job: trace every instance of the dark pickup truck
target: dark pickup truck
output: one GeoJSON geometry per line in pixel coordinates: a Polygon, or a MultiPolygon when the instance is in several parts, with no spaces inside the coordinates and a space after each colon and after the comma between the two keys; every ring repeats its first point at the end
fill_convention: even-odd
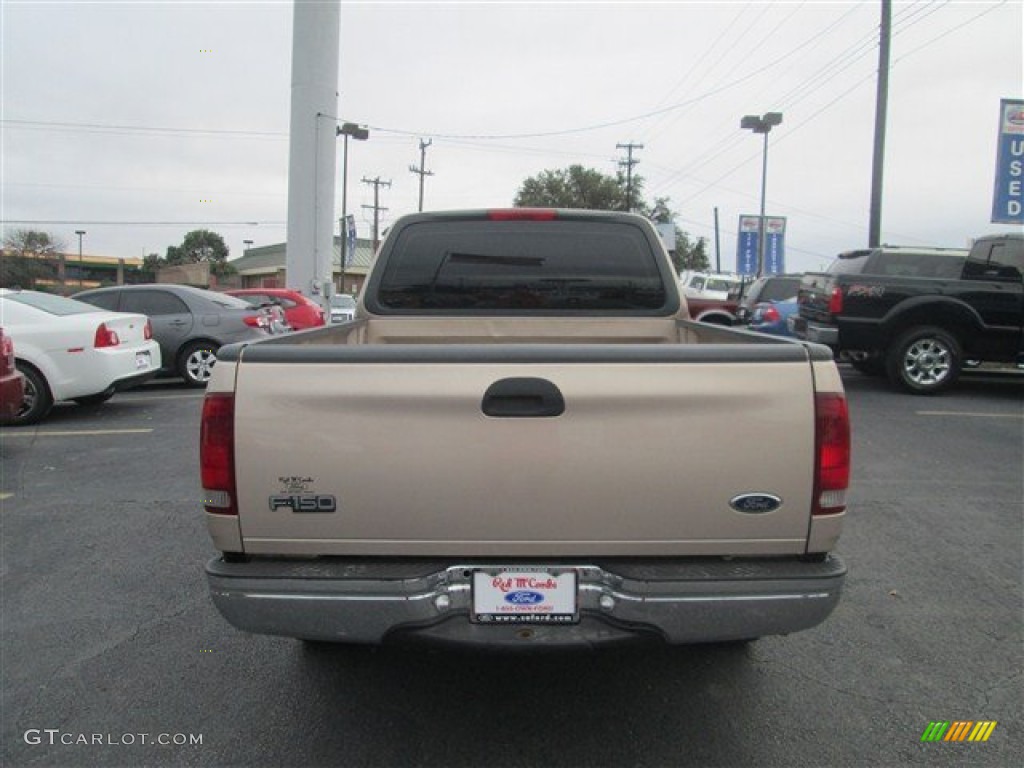
{"type": "Polygon", "coordinates": [[[841,253],[826,273],[808,273],[803,277],[798,297],[799,313],[790,320],[796,337],[828,345],[838,357],[846,358],[863,373],[886,374],[894,384],[913,394],[935,394],[954,384],[966,362],[1024,363],[1024,235],[1015,233],[980,237],[969,251],[948,249],[920,249],[885,247],[841,253]]]}

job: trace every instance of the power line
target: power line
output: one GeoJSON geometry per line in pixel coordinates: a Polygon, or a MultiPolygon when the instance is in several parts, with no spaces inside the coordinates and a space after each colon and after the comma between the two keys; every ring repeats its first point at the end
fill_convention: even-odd
{"type": "Polygon", "coordinates": [[[234,138],[245,137],[251,138],[288,139],[288,132],[271,132],[170,127],[67,122],[49,121],[38,121],[4,118],[0,122],[15,127],[23,127],[49,130],[122,134],[130,134],[139,133],[157,135],[174,135],[183,134],[201,136],[234,138]]]}
{"type": "Polygon", "coordinates": [[[101,226],[208,226],[231,227],[272,226],[276,227],[285,225],[286,221],[105,221],[83,220],[44,220],[0,219],[0,224],[51,225],[80,226],[78,225],[101,226]]]}

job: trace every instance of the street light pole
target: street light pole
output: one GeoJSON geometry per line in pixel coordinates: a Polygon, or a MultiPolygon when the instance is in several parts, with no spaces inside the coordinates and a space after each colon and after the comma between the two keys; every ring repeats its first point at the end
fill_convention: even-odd
{"type": "Polygon", "coordinates": [[[82,248],[83,237],[87,232],[84,230],[76,230],[75,233],[78,237],[78,250],[79,272],[79,285],[81,289],[83,286],[83,269],[82,256],[83,246],[82,248]]]}
{"type": "Polygon", "coordinates": [[[763,146],[763,156],[760,205],[759,230],[756,277],[760,278],[764,271],[764,258],[766,235],[766,218],[765,214],[768,142],[768,134],[773,126],[781,125],[783,114],[776,112],[769,112],[762,116],[750,115],[744,116],[741,120],[741,129],[748,129],[764,135],[763,146]]]}
{"type": "Polygon", "coordinates": [[[347,258],[347,198],[348,140],[350,136],[355,140],[366,141],[369,136],[369,130],[352,123],[346,122],[336,129],[336,135],[344,136],[343,151],[342,197],[342,214],[339,226],[340,234],[340,282],[341,292],[345,294],[345,274],[347,258]]]}

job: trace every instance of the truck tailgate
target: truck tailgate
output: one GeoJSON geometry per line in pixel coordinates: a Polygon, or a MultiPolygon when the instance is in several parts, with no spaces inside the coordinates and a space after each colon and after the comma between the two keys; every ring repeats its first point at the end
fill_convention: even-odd
{"type": "Polygon", "coordinates": [[[795,344],[761,348],[737,344],[726,361],[661,348],[650,360],[580,359],[560,361],[550,352],[539,362],[498,362],[464,352],[457,361],[431,361],[428,354],[400,365],[368,355],[346,362],[242,360],[236,371],[235,442],[240,527],[245,551],[256,554],[425,556],[722,555],[803,553],[807,541],[814,463],[813,380],[805,349],[795,344]],[[564,399],[564,412],[551,416],[486,415],[481,408],[484,395],[495,382],[522,378],[551,382],[564,399]],[[775,510],[738,511],[741,495],[774,497],[782,502],[775,510]],[[760,350],[756,364],[738,359],[750,349],[760,350]]]}

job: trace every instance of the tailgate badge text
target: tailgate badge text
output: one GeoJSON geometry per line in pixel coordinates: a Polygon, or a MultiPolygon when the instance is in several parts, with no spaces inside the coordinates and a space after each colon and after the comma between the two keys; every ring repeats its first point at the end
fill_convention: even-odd
{"type": "Polygon", "coordinates": [[[336,511],[337,505],[335,496],[314,493],[311,488],[316,481],[314,477],[298,476],[282,476],[277,479],[281,485],[281,493],[269,496],[269,507],[273,511],[283,508],[292,510],[297,513],[328,513],[336,511]]]}
{"type": "Polygon", "coordinates": [[[303,493],[297,494],[277,494],[269,497],[269,505],[272,512],[284,507],[294,512],[309,513],[326,513],[335,512],[337,508],[336,499],[334,495],[326,495],[303,493]]]}

